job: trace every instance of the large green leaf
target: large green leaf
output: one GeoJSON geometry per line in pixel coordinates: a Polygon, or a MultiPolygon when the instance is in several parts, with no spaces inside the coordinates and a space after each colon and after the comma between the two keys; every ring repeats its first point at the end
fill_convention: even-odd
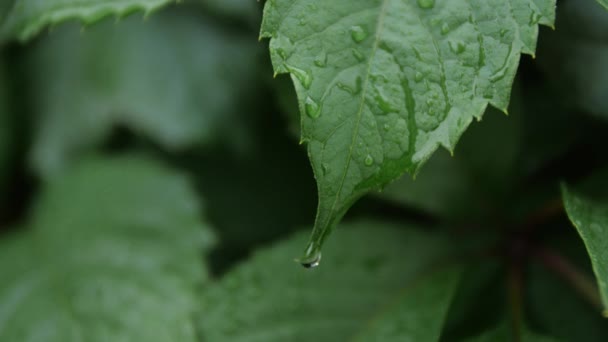
{"type": "Polygon", "coordinates": [[[116,16],[120,17],[136,11],[141,11],[147,14],[171,2],[167,0],[49,0],[16,0],[6,15],[4,23],[0,22],[0,42],[15,38],[24,41],[30,39],[46,27],[58,24],[71,19],[79,20],[84,24],[90,24],[108,16],[116,16]]]}
{"type": "Polygon", "coordinates": [[[346,341],[357,336],[366,342],[371,340],[428,341],[437,341],[460,274],[459,266],[443,267],[438,263],[448,252],[450,243],[447,239],[434,234],[377,222],[362,222],[343,226],[340,232],[340,242],[326,252],[327,262],[323,267],[311,270],[295,268],[289,258],[294,248],[306,241],[306,234],[302,233],[273,247],[255,254],[250,260],[233,270],[204,294],[205,314],[200,319],[202,340],[217,341],[346,341]]]}
{"type": "Polygon", "coordinates": [[[608,202],[589,199],[574,192],[565,187],[562,192],[566,211],[570,219],[576,228],[586,247],[590,257],[594,272],[596,276],[599,287],[600,293],[605,310],[604,315],[608,317],[608,202]]]}
{"type": "Polygon", "coordinates": [[[608,0],[597,0],[599,3],[607,9],[608,9],[608,0]]]}
{"type": "Polygon", "coordinates": [[[539,24],[553,25],[555,0],[448,0],[363,0],[319,1],[274,0],[266,2],[261,37],[270,37],[270,52],[276,73],[291,73],[298,94],[302,124],[302,140],[307,142],[312,165],[318,182],[319,202],[317,218],[311,242],[303,259],[306,263],[314,259],[327,235],[354,201],[365,193],[388,183],[407,171],[414,173],[440,145],[452,150],[461,134],[474,118],[480,118],[488,103],[504,111],[507,107],[511,87],[521,53],[534,54],[539,24]]]}
{"type": "Polygon", "coordinates": [[[82,35],[77,27],[64,26],[27,52],[24,72],[29,76],[29,98],[36,115],[37,128],[31,157],[34,169],[44,176],[51,176],[67,166],[72,158],[86,152],[103,141],[116,126],[126,127],[135,133],[150,137],[170,151],[181,150],[199,144],[208,144],[220,141],[241,147],[247,139],[246,127],[248,119],[244,114],[243,106],[255,91],[254,85],[256,44],[244,35],[224,30],[217,24],[206,18],[183,11],[166,11],[144,22],[139,18],[131,18],[119,23],[107,22],[93,27],[82,35]]]}
{"type": "Polygon", "coordinates": [[[16,237],[0,241],[0,340],[9,342],[60,341],[197,341],[191,319],[195,309],[196,289],[208,279],[200,254],[211,246],[214,238],[207,225],[201,222],[197,198],[183,176],[148,159],[123,157],[112,159],[97,159],[84,162],[47,188],[35,208],[29,230],[16,237]]]}

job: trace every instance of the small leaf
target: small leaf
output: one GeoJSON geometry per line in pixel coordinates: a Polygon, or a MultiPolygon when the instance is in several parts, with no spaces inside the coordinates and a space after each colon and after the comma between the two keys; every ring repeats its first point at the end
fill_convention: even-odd
{"type": "Polygon", "coordinates": [[[45,189],[42,199],[37,203],[29,230],[16,237],[0,240],[0,340],[10,342],[35,341],[57,342],[96,341],[197,341],[191,319],[195,309],[195,289],[207,280],[206,268],[201,262],[201,253],[211,246],[214,238],[207,225],[201,222],[197,200],[183,176],[148,159],[123,157],[114,159],[96,159],[85,162],[45,189]]]}
{"type": "Polygon", "coordinates": [[[248,261],[230,272],[215,286],[205,292],[203,300],[207,304],[204,316],[200,318],[201,335],[204,340],[220,342],[225,341],[347,341],[357,335],[368,342],[367,336],[397,336],[392,340],[437,341],[441,331],[444,319],[460,275],[458,268],[440,268],[439,262],[450,253],[450,241],[444,237],[399,226],[370,221],[341,226],[340,243],[327,250],[323,266],[313,270],[295,269],[289,259],[293,249],[305,241],[307,234],[301,233],[275,246],[257,253],[248,261]]]}
{"type": "Polygon", "coordinates": [[[129,129],[133,132],[151,138],[170,151],[183,150],[189,147],[222,142],[239,149],[247,140],[245,111],[242,104],[255,94],[253,79],[255,71],[256,42],[240,34],[227,32],[214,22],[183,11],[165,11],[145,22],[133,17],[119,23],[105,22],[92,28],[82,35],[76,27],[65,26],[43,40],[27,53],[24,73],[29,76],[29,98],[36,116],[37,128],[30,158],[35,170],[46,178],[59,173],[74,159],[102,143],[116,126],[129,129]]]}
{"type": "Polygon", "coordinates": [[[266,1],[261,36],[270,38],[270,51],[275,73],[290,73],[297,91],[302,121],[302,140],[308,142],[309,155],[318,184],[319,200],[317,217],[311,242],[302,261],[310,261],[336,223],[359,197],[392,181],[407,171],[414,174],[440,145],[453,150],[458,139],[474,118],[480,118],[488,104],[506,111],[511,87],[521,53],[534,54],[539,24],[553,25],[555,0],[480,1],[446,0],[414,1],[373,0],[300,1],[292,0],[266,1]],[[306,102],[314,101],[320,110],[314,115],[306,115],[306,102]]]}
{"type": "Polygon", "coordinates": [[[608,202],[602,202],[589,199],[569,190],[565,185],[562,190],[565,208],[570,219],[576,228],[586,247],[590,257],[594,272],[596,276],[599,287],[600,293],[605,310],[604,315],[608,317],[608,202]]]}
{"type": "Polygon", "coordinates": [[[146,15],[169,3],[169,0],[43,0],[16,0],[3,24],[0,20],[0,42],[15,38],[21,41],[25,41],[32,38],[47,26],[54,26],[68,20],[78,20],[87,26],[108,16],[121,17],[137,11],[143,11],[146,15]]]}

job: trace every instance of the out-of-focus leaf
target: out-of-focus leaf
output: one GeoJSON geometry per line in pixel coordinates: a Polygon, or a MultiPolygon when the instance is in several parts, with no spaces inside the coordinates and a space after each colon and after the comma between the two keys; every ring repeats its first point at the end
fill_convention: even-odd
{"type": "Polygon", "coordinates": [[[558,342],[553,338],[539,335],[532,332],[524,328],[522,332],[518,336],[514,336],[514,332],[509,328],[509,323],[505,322],[494,329],[487,332],[475,338],[469,339],[468,342],[506,342],[510,341],[529,342],[558,342]]]}
{"type": "Polygon", "coordinates": [[[10,111],[8,97],[9,97],[8,90],[9,84],[6,75],[5,65],[2,56],[0,56],[0,190],[4,189],[5,181],[5,177],[7,176],[9,165],[8,165],[13,146],[11,144],[12,139],[11,139],[13,132],[11,128],[12,124],[12,117],[10,111]]]}
{"type": "MultiPolygon", "coordinates": [[[[527,287],[526,306],[528,313],[528,318],[531,326],[547,333],[563,341],[577,341],[600,342],[608,340],[608,326],[605,319],[599,315],[597,309],[589,304],[571,287],[564,283],[563,279],[558,277],[536,262],[530,265],[527,274],[527,287]]],[[[585,262],[589,262],[585,255],[584,247],[581,247],[582,251],[578,253],[586,258],[585,262]]],[[[577,236],[568,236],[568,243],[571,243],[577,236]]],[[[588,265],[589,273],[591,277],[591,266],[588,265]]]]}
{"type": "Polygon", "coordinates": [[[256,42],[236,33],[230,33],[208,19],[181,11],[166,11],[144,22],[136,17],[116,24],[107,22],[95,26],[82,35],[75,27],[63,27],[42,41],[29,52],[25,66],[29,81],[29,95],[37,124],[31,159],[34,169],[43,176],[52,176],[68,165],[71,159],[86,152],[103,141],[115,126],[125,126],[136,133],[150,137],[171,151],[221,141],[239,147],[247,144],[247,116],[243,106],[258,88],[252,80],[255,74],[256,42]]]}
{"type": "Polygon", "coordinates": [[[543,67],[551,82],[561,87],[561,96],[577,106],[594,115],[608,119],[608,103],[605,99],[608,92],[608,66],[606,62],[608,58],[608,11],[602,10],[594,0],[569,0],[559,4],[558,9],[558,20],[555,32],[547,32],[540,41],[539,48],[539,64],[543,67]]]}
{"type": "Polygon", "coordinates": [[[83,162],[45,190],[34,211],[30,229],[19,236],[0,241],[0,340],[8,342],[135,341],[197,341],[191,319],[195,309],[196,288],[207,280],[207,274],[200,255],[212,245],[213,237],[208,226],[201,221],[197,199],[183,176],[149,159],[124,157],[115,159],[101,158],[83,162]]]}
{"type": "Polygon", "coordinates": [[[0,42],[15,38],[24,41],[30,39],[46,27],[56,25],[71,19],[80,20],[85,26],[108,16],[114,16],[121,17],[133,12],[140,11],[146,15],[171,2],[167,0],[113,0],[109,1],[101,0],[16,0],[13,6],[6,6],[10,10],[6,15],[6,20],[2,22],[2,14],[0,14],[0,42]]]}
{"type": "Polygon", "coordinates": [[[599,3],[607,9],[608,9],[608,0],[597,0],[599,3]]]}
{"type": "Polygon", "coordinates": [[[595,273],[605,311],[603,312],[608,318],[608,202],[591,200],[565,187],[562,189],[565,209],[570,219],[576,228],[586,247],[595,273]]]}
{"type": "Polygon", "coordinates": [[[355,201],[364,194],[387,184],[407,171],[415,172],[440,145],[453,151],[457,141],[473,119],[482,116],[488,104],[506,111],[513,81],[521,53],[534,54],[539,24],[553,25],[555,0],[485,1],[433,0],[404,1],[376,0],[297,1],[293,0],[266,1],[261,32],[262,37],[270,38],[270,50],[275,73],[290,73],[296,88],[302,120],[302,140],[308,142],[309,153],[318,184],[319,196],[318,212],[311,242],[303,258],[304,262],[313,259],[331,230],[355,201]]]}
{"type": "Polygon", "coordinates": [[[268,249],[258,252],[248,261],[234,269],[204,294],[205,314],[200,319],[201,335],[204,340],[215,341],[346,341],[350,337],[386,332],[397,333],[397,340],[437,341],[454,290],[458,283],[459,271],[437,265],[450,251],[450,241],[441,236],[383,223],[369,221],[342,226],[339,232],[340,242],[326,251],[326,257],[321,267],[308,271],[293,265],[289,258],[309,234],[301,233],[268,249]]]}

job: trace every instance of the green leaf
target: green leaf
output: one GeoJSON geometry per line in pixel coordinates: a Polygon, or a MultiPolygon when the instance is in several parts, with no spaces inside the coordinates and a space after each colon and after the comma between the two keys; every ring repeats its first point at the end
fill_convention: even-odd
{"type": "Polygon", "coordinates": [[[475,338],[467,340],[470,342],[483,342],[508,341],[531,342],[553,342],[557,340],[549,337],[539,335],[532,332],[526,329],[518,336],[514,336],[513,332],[509,328],[509,323],[505,322],[494,329],[487,332],[475,338]]]}
{"type": "Polygon", "coordinates": [[[37,341],[197,341],[191,318],[195,311],[196,289],[208,279],[200,254],[211,247],[214,238],[207,225],[201,222],[197,200],[185,177],[147,158],[122,157],[87,160],[46,188],[34,211],[30,229],[18,236],[0,241],[0,340],[10,342],[37,341]]]}
{"type": "Polygon", "coordinates": [[[457,140],[473,119],[481,117],[488,103],[504,111],[509,101],[509,93],[521,53],[534,54],[539,24],[553,25],[555,4],[553,0],[482,1],[446,0],[396,1],[392,0],[320,1],[275,0],[266,2],[261,36],[271,38],[270,50],[275,73],[291,73],[298,94],[302,125],[302,140],[307,142],[312,165],[318,182],[319,202],[317,218],[312,239],[302,262],[312,261],[328,234],[355,200],[372,189],[376,189],[399,177],[405,171],[414,173],[440,145],[453,150],[457,140]]]}
{"type": "MultiPolygon", "coordinates": [[[[9,96],[8,92],[9,86],[6,74],[6,70],[3,56],[0,56],[0,190],[3,190],[5,185],[5,178],[8,174],[10,157],[12,150],[11,141],[12,143],[12,131],[11,127],[12,121],[11,109],[9,107],[9,96]]],[[[4,199],[0,198],[0,202],[4,199]]]]}
{"type": "Polygon", "coordinates": [[[256,42],[241,34],[228,32],[212,21],[184,11],[166,11],[144,22],[137,17],[117,23],[107,22],[93,27],[82,35],[77,27],[64,26],[27,52],[24,72],[29,76],[29,100],[36,115],[37,128],[31,155],[31,163],[36,171],[46,178],[59,173],[74,159],[104,142],[115,127],[127,128],[136,134],[152,138],[169,151],[180,151],[190,147],[224,142],[238,149],[247,144],[248,137],[246,129],[248,118],[244,116],[243,104],[255,94],[254,86],[256,42]]]}
{"type": "Polygon", "coordinates": [[[109,16],[121,17],[137,11],[143,11],[147,17],[148,14],[171,2],[166,0],[62,0],[16,0],[8,13],[4,23],[0,22],[0,42],[15,38],[21,41],[29,40],[46,27],[56,25],[68,20],[79,20],[83,24],[87,25],[109,16]]]}
{"type": "Polygon", "coordinates": [[[301,233],[268,249],[256,253],[250,260],[231,271],[215,286],[205,292],[203,300],[207,304],[204,316],[200,318],[201,335],[204,340],[215,341],[345,341],[356,336],[368,341],[367,336],[397,336],[397,340],[433,341],[438,339],[446,313],[459,278],[458,268],[441,268],[437,263],[448,255],[450,240],[438,235],[378,222],[361,222],[340,227],[340,242],[326,252],[327,263],[313,271],[295,268],[289,258],[293,250],[306,240],[306,233],[301,233]]]}
{"type": "Polygon", "coordinates": [[[586,247],[590,257],[594,272],[596,276],[599,287],[600,293],[605,310],[604,315],[608,318],[608,202],[604,201],[597,201],[586,198],[570,190],[564,186],[562,190],[565,208],[570,219],[576,228],[586,247]]]}
{"type": "Polygon", "coordinates": [[[598,2],[599,3],[604,7],[607,9],[608,9],[608,0],[597,0],[598,2]]]}

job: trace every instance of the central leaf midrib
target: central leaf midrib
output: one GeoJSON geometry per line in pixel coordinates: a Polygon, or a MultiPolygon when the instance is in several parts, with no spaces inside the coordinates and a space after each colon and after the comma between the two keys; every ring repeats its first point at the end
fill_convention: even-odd
{"type": "Polygon", "coordinates": [[[383,0],[377,22],[372,49],[367,64],[365,78],[362,85],[361,98],[360,104],[356,116],[356,123],[348,153],[346,165],[342,175],[337,193],[331,208],[331,212],[333,213],[340,198],[348,171],[352,160],[352,154],[357,138],[365,102],[365,96],[367,91],[372,62],[376,52],[379,46],[380,36],[382,32],[384,18],[386,14],[386,10],[389,0],[383,0]]]}

